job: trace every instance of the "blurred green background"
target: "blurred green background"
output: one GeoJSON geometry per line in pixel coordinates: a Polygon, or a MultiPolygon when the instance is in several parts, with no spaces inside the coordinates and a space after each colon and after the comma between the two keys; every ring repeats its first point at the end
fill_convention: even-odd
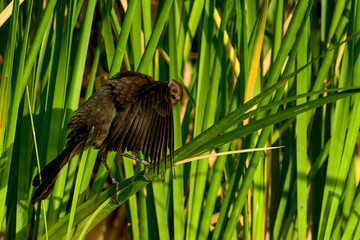
{"type": "Polygon", "coordinates": [[[359,53],[360,2],[356,0],[339,1],[329,0],[274,1],[230,0],[136,0],[20,1],[2,0],[0,6],[0,239],[205,239],[360,239],[359,150],[360,99],[359,93],[360,79],[359,53]],[[165,172],[166,184],[150,168],[149,177],[153,181],[149,183],[142,178],[143,167],[114,153],[109,154],[107,161],[116,179],[121,181],[118,194],[120,206],[112,199],[113,190],[104,167],[97,159],[97,149],[89,148],[70,161],[61,174],[50,197],[32,206],[31,199],[34,189],[30,182],[38,171],[59,154],[66,143],[66,126],[76,109],[113,74],[126,70],[142,72],[160,80],[175,79],[183,85],[186,93],[181,103],[173,108],[175,131],[175,162],[208,153],[269,146],[285,146],[276,150],[218,156],[178,165],[165,172]]]}

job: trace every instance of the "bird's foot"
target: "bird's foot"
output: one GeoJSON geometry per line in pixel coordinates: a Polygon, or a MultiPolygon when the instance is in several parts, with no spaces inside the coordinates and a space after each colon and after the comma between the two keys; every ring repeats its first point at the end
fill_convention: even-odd
{"type": "Polygon", "coordinates": [[[150,164],[149,162],[146,162],[146,165],[144,162],[144,170],[143,177],[146,181],[150,182],[150,181],[147,176],[148,171],[150,164]]]}
{"type": "Polygon", "coordinates": [[[113,193],[114,201],[117,202],[115,203],[119,205],[119,203],[117,199],[117,195],[119,184],[119,182],[114,178],[110,179],[112,180],[112,184],[114,185],[114,195],[113,193]]]}
{"type": "Polygon", "coordinates": [[[99,156],[105,167],[108,173],[112,183],[115,187],[114,191],[114,195],[113,196],[116,203],[119,204],[117,200],[117,195],[119,183],[113,176],[108,165],[107,164],[106,159],[107,153],[101,153],[100,156],[99,156]]]}
{"type": "Polygon", "coordinates": [[[128,154],[119,152],[119,154],[123,156],[131,159],[143,164],[144,166],[144,172],[143,177],[145,180],[150,182],[150,181],[147,176],[148,170],[148,169],[151,164],[147,161],[140,159],[128,154]]]}

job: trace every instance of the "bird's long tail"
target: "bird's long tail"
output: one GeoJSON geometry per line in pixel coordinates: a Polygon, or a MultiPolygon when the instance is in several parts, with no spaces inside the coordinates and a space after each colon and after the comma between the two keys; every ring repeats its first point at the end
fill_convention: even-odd
{"type": "Polygon", "coordinates": [[[65,149],[57,157],[44,167],[41,171],[41,182],[39,174],[33,179],[32,186],[39,186],[36,190],[33,196],[32,201],[33,204],[44,199],[48,197],[52,190],[55,184],[56,180],[64,166],[76,155],[84,149],[89,132],[85,127],[81,128],[75,129],[69,134],[68,139],[69,140],[65,149]]]}
{"type": "Polygon", "coordinates": [[[71,159],[70,156],[73,150],[73,147],[69,146],[67,146],[64,150],[64,151],[48,164],[41,170],[41,182],[40,180],[40,176],[39,174],[33,179],[32,184],[34,187],[39,186],[36,190],[33,196],[32,201],[33,204],[47,198],[53,189],[54,186],[57,178],[61,172],[61,171],[68,161],[71,159]]]}

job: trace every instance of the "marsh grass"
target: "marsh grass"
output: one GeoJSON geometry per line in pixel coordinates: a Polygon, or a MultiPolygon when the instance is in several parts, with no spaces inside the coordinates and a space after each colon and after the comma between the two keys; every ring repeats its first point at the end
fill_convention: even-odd
{"type": "MultiPolygon", "coordinates": [[[[359,40],[360,4],[357,0],[337,2],[334,8],[329,2],[298,1],[296,5],[291,1],[225,1],[206,0],[181,1],[175,0],[151,1],[144,0],[118,1],[109,0],[65,1],[50,0],[45,2],[28,0],[19,5],[20,0],[14,0],[9,20],[1,14],[0,41],[0,214],[1,239],[38,239],[83,238],[100,223],[107,229],[108,237],[122,229],[119,237],[137,239],[243,239],[316,238],[321,239],[360,238],[359,170],[358,135],[360,120],[359,40]],[[153,171],[149,172],[150,183],[141,178],[143,167],[135,165],[128,159],[122,159],[114,153],[109,154],[107,161],[116,178],[121,181],[118,194],[119,207],[112,199],[113,189],[107,180],[107,171],[97,160],[97,149],[89,148],[71,160],[61,173],[49,198],[33,206],[30,201],[34,190],[30,182],[41,168],[59,154],[66,143],[66,125],[76,109],[114,73],[126,70],[139,71],[153,76],[159,80],[175,79],[183,84],[186,94],[182,103],[174,107],[175,145],[175,162],[209,153],[268,146],[286,146],[272,151],[222,155],[173,166],[172,171],[166,171],[166,184],[153,171]]],[[[1,12],[9,1],[0,1],[1,12]]],[[[165,164],[161,163],[160,172],[165,171],[165,164]]]]}

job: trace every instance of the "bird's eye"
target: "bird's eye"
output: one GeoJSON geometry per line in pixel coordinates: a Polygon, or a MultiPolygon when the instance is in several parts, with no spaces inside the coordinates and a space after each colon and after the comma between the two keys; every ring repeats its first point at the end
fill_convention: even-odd
{"type": "Polygon", "coordinates": [[[171,95],[172,100],[176,100],[176,96],[172,94],[171,95]]]}

